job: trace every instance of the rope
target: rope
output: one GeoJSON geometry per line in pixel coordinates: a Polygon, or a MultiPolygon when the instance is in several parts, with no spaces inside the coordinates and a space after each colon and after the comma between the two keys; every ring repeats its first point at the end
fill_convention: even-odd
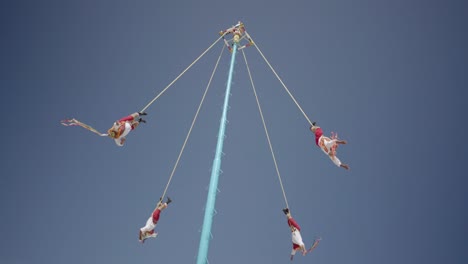
{"type": "Polygon", "coordinates": [[[224,37],[225,33],[221,36],[209,47],[197,58],[196,58],[194,62],[193,62],[181,73],[167,86],[154,98],[139,112],[143,112],[155,101],[171,86],[188,70],[202,57],[221,39],[224,37]]]}
{"type": "Polygon", "coordinates": [[[312,125],[312,123],[308,117],[299,104],[286,86],[281,79],[269,62],[263,54],[259,48],[256,42],[251,38],[256,48],[265,61],[273,72],[277,78],[281,83],[291,98],[295,103],[304,116],[306,118],[310,125],[312,125]]]}
{"type": "Polygon", "coordinates": [[[276,160],[271,142],[264,118],[263,114],[258,97],[256,91],[255,87],[251,74],[246,57],[243,49],[242,52],[246,65],[249,76],[252,86],[255,97],[264,128],[265,132],[268,142],[272,156],[278,177],[282,191],[286,205],[287,208],[289,208],[288,202],[280,174],[276,160]]]}
{"type": "Polygon", "coordinates": [[[200,110],[202,106],[207,93],[219,63],[222,54],[224,50],[225,46],[223,44],[223,47],[219,56],[216,63],[211,76],[208,83],[197,110],[189,130],[182,147],[180,151],[177,159],[170,176],[162,196],[161,197],[161,201],[165,196],[167,191],[179,162],[186,145],[187,142],[189,138],[194,125],[197,119],[200,110]]]}

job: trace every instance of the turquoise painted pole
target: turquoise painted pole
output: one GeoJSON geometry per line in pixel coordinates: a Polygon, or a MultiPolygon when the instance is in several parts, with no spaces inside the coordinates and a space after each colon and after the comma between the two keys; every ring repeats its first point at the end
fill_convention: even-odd
{"type": "Polygon", "coordinates": [[[205,211],[203,226],[200,241],[197,260],[197,264],[207,264],[207,259],[210,239],[211,237],[211,228],[213,219],[217,190],[219,175],[220,173],[222,153],[227,119],[227,111],[232,80],[233,70],[235,62],[235,58],[237,49],[237,43],[234,43],[232,49],[232,53],[228,78],[225,96],[223,109],[217,141],[217,145],[211,175],[205,211]]]}

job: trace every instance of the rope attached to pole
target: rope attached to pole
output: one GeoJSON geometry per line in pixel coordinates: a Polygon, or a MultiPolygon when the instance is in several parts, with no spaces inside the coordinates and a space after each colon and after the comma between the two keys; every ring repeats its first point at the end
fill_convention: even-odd
{"type": "Polygon", "coordinates": [[[139,112],[143,112],[155,101],[171,86],[188,70],[202,57],[220,40],[224,37],[225,33],[221,36],[210,46],[197,58],[183,71],[168,85],[154,98],[139,112]]]}
{"type": "Polygon", "coordinates": [[[266,58],[261,51],[258,46],[257,42],[254,41],[254,45],[267,64],[280,82],[283,86],[286,91],[302,113],[309,123],[311,126],[312,124],[312,123],[308,117],[299,104],[286,86],[274,69],[266,58]]]}
{"type": "Polygon", "coordinates": [[[192,130],[196,121],[201,108],[203,104],[205,98],[208,91],[214,75],[218,66],[220,60],[224,50],[225,46],[223,44],[223,47],[219,56],[216,63],[208,83],[197,110],[189,130],[182,147],[180,151],[177,159],[170,176],[162,196],[161,197],[161,201],[165,196],[167,191],[179,162],[185,148],[187,142],[190,136],[192,130]]]}
{"type": "Polygon", "coordinates": [[[286,206],[286,208],[290,208],[289,207],[286,195],[282,181],[280,173],[278,167],[273,149],[271,142],[266,124],[264,118],[263,114],[258,97],[250,70],[248,64],[244,50],[242,50],[242,52],[246,65],[249,76],[252,86],[261,118],[270,149],[271,153],[273,159],[277,174],[280,184],[284,198],[286,206]]]}

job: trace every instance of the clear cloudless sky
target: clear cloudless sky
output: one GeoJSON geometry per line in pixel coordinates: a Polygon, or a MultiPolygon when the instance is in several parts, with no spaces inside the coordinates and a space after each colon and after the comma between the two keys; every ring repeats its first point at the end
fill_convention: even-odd
{"type": "MultiPolygon", "coordinates": [[[[61,127],[60,120],[73,117],[105,132],[115,120],[141,109],[219,37],[218,32],[241,21],[310,119],[319,123],[328,136],[333,130],[349,143],[338,150],[339,159],[351,166],[350,172],[337,168],[316,146],[307,121],[254,47],[245,49],[272,142],[291,212],[301,226],[305,245],[310,245],[316,235],[323,241],[313,253],[304,257],[297,255],[293,263],[391,264],[396,263],[466,263],[467,229],[466,163],[468,154],[463,134],[466,130],[467,46],[467,1],[370,0],[250,1],[142,1],[105,0],[65,1],[54,0],[32,1],[3,1],[0,5],[0,105],[3,117],[0,198],[0,263],[195,263],[231,54],[225,50],[199,116],[168,190],[173,202],[162,214],[157,229],[159,237],[138,243],[138,231],[145,223],[163,192],[222,46],[221,41],[148,108],[147,122],[128,135],[126,145],[119,149],[111,139],[97,136],[79,127],[61,127]]],[[[282,209],[285,204],[243,58],[238,53],[234,74],[216,209],[209,252],[209,263],[290,263],[291,237],[282,209]]]]}

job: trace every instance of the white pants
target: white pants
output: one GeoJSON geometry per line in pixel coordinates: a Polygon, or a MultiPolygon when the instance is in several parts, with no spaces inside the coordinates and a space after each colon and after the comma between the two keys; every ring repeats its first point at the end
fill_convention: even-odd
{"type": "Polygon", "coordinates": [[[299,230],[295,230],[297,231],[292,232],[292,241],[293,243],[298,245],[300,246],[304,245],[301,235],[299,230]]]}
{"type": "Polygon", "coordinates": [[[125,127],[123,133],[122,132],[121,137],[126,137],[132,129],[131,124],[131,123],[127,121],[126,123],[125,121],[125,127]]]}
{"type": "Polygon", "coordinates": [[[329,156],[332,161],[336,166],[340,167],[341,165],[341,161],[335,156],[329,156]]]}
{"type": "Polygon", "coordinates": [[[132,130],[131,125],[129,122],[125,122],[124,126],[124,130],[120,137],[116,139],[115,138],[115,143],[119,146],[123,146],[122,139],[126,137],[129,133],[132,130]]]}
{"type": "Polygon", "coordinates": [[[140,229],[142,233],[148,232],[154,230],[156,226],[153,222],[152,216],[150,216],[146,223],[146,225],[140,229]]]}
{"type": "MultiPolygon", "coordinates": [[[[299,230],[294,230],[296,231],[292,232],[292,243],[296,244],[300,246],[304,246],[304,244],[299,230]]],[[[293,247],[291,254],[291,255],[295,255],[296,251],[293,247]]]]}
{"type": "Polygon", "coordinates": [[[323,152],[328,156],[329,156],[332,161],[336,166],[340,167],[341,163],[341,161],[335,156],[337,155],[330,156],[329,154],[334,146],[336,145],[336,139],[331,139],[327,137],[323,136],[322,135],[319,139],[319,145],[323,152]]]}

